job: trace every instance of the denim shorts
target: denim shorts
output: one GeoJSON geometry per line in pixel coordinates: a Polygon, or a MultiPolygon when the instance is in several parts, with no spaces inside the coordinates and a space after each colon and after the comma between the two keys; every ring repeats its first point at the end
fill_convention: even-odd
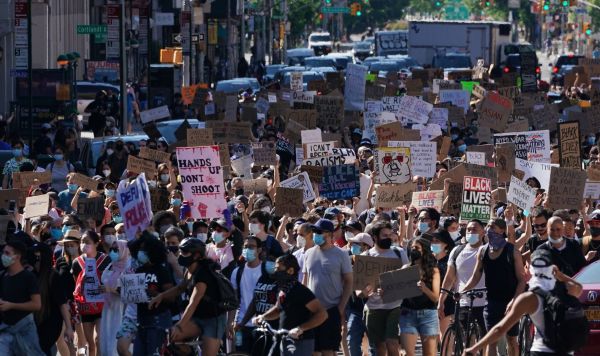
{"type": "Polygon", "coordinates": [[[418,334],[422,336],[435,336],[439,334],[439,323],[437,311],[436,309],[428,309],[416,310],[405,308],[403,308],[400,315],[400,331],[404,334],[418,334]]]}
{"type": "Polygon", "coordinates": [[[215,339],[222,339],[225,332],[226,325],[227,319],[226,313],[225,313],[213,318],[202,319],[194,317],[192,319],[197,326],[201,329],[202,333],[201,335],[207,337],[215,339]]]}

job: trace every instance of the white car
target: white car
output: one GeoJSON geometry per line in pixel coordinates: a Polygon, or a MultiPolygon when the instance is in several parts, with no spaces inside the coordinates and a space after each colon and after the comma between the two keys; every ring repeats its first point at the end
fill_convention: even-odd
{"type": "Polygon", "coordinates": [[[309,35],[308,42],[308,48],[313,49],[316,55],[325,55],[332,52],[333,45],[333,41],[329,32],[314,32],[309,35]]]}

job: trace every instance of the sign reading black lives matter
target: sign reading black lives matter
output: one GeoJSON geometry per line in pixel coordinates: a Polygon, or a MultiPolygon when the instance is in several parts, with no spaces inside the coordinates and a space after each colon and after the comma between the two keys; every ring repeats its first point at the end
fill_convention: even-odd
{"type": "Polygon", "coordinates": [[[463,182],[463,187],[462,204],[460,216],[460,221],[468,221],[474,219],[478,219],[482,221],[486,221],[490,219],[491,215],[491,196],[492,188],[491,179],[487,178],[477,177],[465,176],[463,182]]]}

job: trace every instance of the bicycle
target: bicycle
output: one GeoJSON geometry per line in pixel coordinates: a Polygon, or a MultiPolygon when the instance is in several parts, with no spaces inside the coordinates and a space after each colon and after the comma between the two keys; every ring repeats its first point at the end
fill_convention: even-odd
{"type": "MultiPolygon", "coordinates": [[[[460,293],[442,288],[441,290],[454,298],[455,304],[454,319],[444,334],[442,340],[440,356],[462,355],[464,350],[479,340],[485,333],[481,330],[480,326],[475,320],[471,318],[472,314],[474,300],[477,298],[483,298],[486,289],[474,289],[460,293]],[[469,296],[470,302],[467,308],[466,328],[466,336],[460,318],[460,300],[463,295],[469,296]]],[[[484,354],[481,351],[480,355],[484,354]]]]}
{"type": "Polygon", "coordinates": [[[283,338],[289,334],[289,330],[283,329],[274,330],[268,322],[263,322],[260,326],[255,329],[255,332],[262,333],[257,339],[253,348],[251,355],[257,355],[257,351],[256,348],[263,344],[261,355],[271,355],[274,349],[278,348],[283,338]],[[272,344],[270,349],[267,353],[266,347],[269,343],[265,341],[269,336],[269,334],[272,338],[272,344]]]}
{"type": "Polygon", "coordinates": [[[518,338],[519,350],[520,356],[529,356],[534,337],[535,329],[534,325],[529,315],[524,315],[519,322],[519,331],[518,338]]]}

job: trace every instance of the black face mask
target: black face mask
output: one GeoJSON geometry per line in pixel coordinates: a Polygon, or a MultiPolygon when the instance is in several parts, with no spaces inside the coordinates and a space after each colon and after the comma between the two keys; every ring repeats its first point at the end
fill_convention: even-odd
{"type": "Polygon", "coordinates": [[[392,244],[392,240],[389,238],[385,238],[387,239],[379,239],[377,242],[377,246],[381,248],[382,249],[388,249],[390,248],[392,244]]]}
{"type": "Polygon", "coordinates": [[[413,262],[418,260],[421,259],[422,255],[422,253],[418,250],[412,249],[410,253],[410,257],[413,262]]]}
{"type": "Polygon", "coordinates": [[[185,257],[181,255],[178,258],[178,264],[183,267],[188,268],[195,262],[193,257],[192,255],[185,257]]]}
{"type": "Polygon", "coordinates": [[[235,190],[235,194],[236,196],[243,195],[244,195],[244,189],[237,189],[235,190]]]}
{"type": "Polygon", "coordinates": [[[119,144],[118,143],[115,147],[117,151],[119,151],[123,150],[124,146],[125,145],[119,144]]]}
{"type": "Polygon", "coordinates": [[[270,276],[277,282],[287,282],[291,280],[293,280],[294,277],[286,272],[287,271],[276,271],[270,276]]]}
{"type": "Polygon", "coordinates": [[[178,246],[167,246],[167,249],[174,254],[176,254],[178,252],[179,248],[178,246]]]}

